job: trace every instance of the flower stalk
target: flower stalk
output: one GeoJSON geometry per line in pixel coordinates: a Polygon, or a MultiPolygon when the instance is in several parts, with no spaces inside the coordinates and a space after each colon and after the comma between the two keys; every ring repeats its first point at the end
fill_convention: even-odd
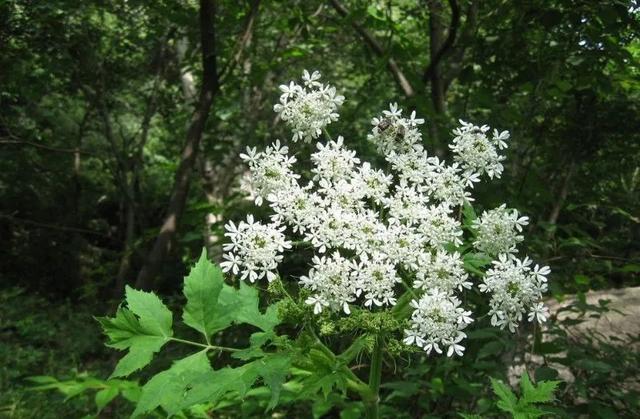
{"type": "Polygon", "coordinates": [[[379,419],[379,407],[380,401],[379,392],[382,374],[382,356],[384,345],[384,341],[381,336],[377,336],[375,345],[373,350],[369,374],[369,387],[373,395],[373,398],[370,403],[366,404],[366,417],[369,419],[379,419]]]}

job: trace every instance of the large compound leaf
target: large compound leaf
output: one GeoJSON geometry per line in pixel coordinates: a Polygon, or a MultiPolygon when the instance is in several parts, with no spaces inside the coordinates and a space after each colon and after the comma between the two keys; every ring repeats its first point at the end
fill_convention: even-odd
{"type": "MultiPolygon", "coordinates": [[[[152,377],[143,387],[134,416],[150,412],[160,407],[171,416],[193,405],[206,402],[215,403],[224,397],[232,395],[242,398],[259,380],[271,390],[271,396],[267,408],[271,409],[277,404],[282,386],[290,370],[291,356],[289,352],[266,352],[267,345],[281,346],[287,340],[286,336],[277,336],[274,329],[280,322],[277,305],[269,306],[264,313],[259,309],[260,296],[256,289],[243,283],[238,288],[225,284],[220,269],[208,261],[204,250],[198,261],[184,281],[184,293],[187,300],[183,313],[183,322],[205,336],[206,344],[194,343],[207,349],[174,362],[170,368],[152,377]],[[208,356],[215,356],[215,346],[208,346],[212,335],[234,324],[250,324],[261,330],[252,334],[249,348],[233,351],[234,358],[246,362],[242,365],[213,370],[208,356]]],[[[98,318],[109,339],[108,345],[117,349],[129,351],[117,365],[113,376],[125,376],[147,365],[166,342],[173,339],[172,314],[155,294],[126,288],[126,307],[121,307],[114,318],[98,318]]],[[[106,393],[100,396],[106,400],[112,395],[106,393]]]]}

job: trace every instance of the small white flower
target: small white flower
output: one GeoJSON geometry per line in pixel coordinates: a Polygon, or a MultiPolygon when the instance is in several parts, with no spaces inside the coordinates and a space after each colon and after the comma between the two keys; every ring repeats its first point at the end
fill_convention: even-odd
{"type": "Polygon", "coordinates": [[[546,321],[549,316],[549,310],[544,304],[540,302],[531,307],[528,317],[528,321],[531,322],[535,319],[538,323],[542,323],[546,321]]]}
{"type": "Polygon", "coordinates": [[[402,109],[398,109],[398,107],[397,103],[390,103],[389,106],[389,110],[387,111],[388,110],[383,111],[383,114],[388,117],[400,117],[402,113],[402,109]]]}
{"type": "Polygon", "coordinates": [[[328,302],[316,296],[311,296],[305,300],[305,303],[314,306],[314,314],[320,314],[324,308],[329,306],[328,302]]]}
{"type": "Polygon", "coordinates": [[[438,289],[442,291],[451,292],[457,290],[461,291],[465,288],[470,289],[472,284],[468,280],[468,275],[463,266],[463,260],[458,252],[449,253],[442,249],[438,249],[435,254],[431,255],[423,259],[416,273],[416,279],[414,282],[414,287],[423,289],[423,290],[438,289]]]}
{"type": "Polygon", "coordinates": [[[303,76],[302,78],[306,87],[315,87],[322,86],[322,84],[317,81],[321,78],[321,74],[317,71],[312,71],[314,72],[310,75],[306,68],[303,72],[303,76]]]}
{"type": "Polygon", "coordinates": [[[421,118],[416,118],[416,114],[415,110],[412,112],[408,121],[409,125],[413,127],[419,125],[424,124],[425,120],[421,118]]]}
{"type": "Polygon", "coordinates": [[[239,267],[242,263],[239,257],[232,253],[223,254],[223,259],[226,261],[220,262],[220,266],[224,272],[231,272],[235,275],[237,275],[239,271],[239,267]]]}

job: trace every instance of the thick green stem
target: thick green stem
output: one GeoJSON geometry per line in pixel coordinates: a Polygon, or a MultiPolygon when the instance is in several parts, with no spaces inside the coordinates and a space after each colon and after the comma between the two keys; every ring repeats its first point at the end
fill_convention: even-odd
{"type": "Polygon", "coordinates": [[[384,344],[382,336],[378,336],[373,350],[369,374],[369,387],[373,395],[373,400],[366,404],[366,410],[367,418],[372,419],[379,419],[379,390],[381,381],[382,365],[382,353],[384,344]]]}
{"type": "MultiPolygon", "coordinates": [[[[353,372],[348,366],[342,365],[340,368],[343,373],[347,376],[347,387],[351,390],[359,394],[365,404],[369,404],[373,402],[377,396],[372,393],[370,387],[358,377],[353,372]]],[[[315,338],[317,346],[316,347],[332,360],[337,360],[336,355],[327,347],[322,342],[313,329],[309,326],[308,330],[313,337],[315,338]]]]}

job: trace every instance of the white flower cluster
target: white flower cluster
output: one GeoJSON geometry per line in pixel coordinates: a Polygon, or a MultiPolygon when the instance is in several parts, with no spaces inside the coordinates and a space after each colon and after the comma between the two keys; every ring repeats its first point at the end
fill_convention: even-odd
{"type": "MultiPolygon", "coordinates": [[[[282,235],[286,225],[302,241],[309,243],[315,250],[309,273],[298,281],[310,293],[306,302],[318,314],[328,310],[350,313],[354,305],[359,304],[368,309],[393,306],[402,287],[408,287],[416,297],[411,303],[414,309],[404,341],[430,352],[463,355],[464,328],[472,322],[471,313],[463,308],[457,293],[472,287],[460,251],[463,240],[463,230],[459,218],[461,204],[472,200],[471,189],[485,172],[491,177],[499,176],[502,170],[496,150],[504,148],[508,133],[496,133],[491,140],[487,139],[485,127],[478,128],[465,123],[455,132],[456,162],[450,165],[426,153],[418,126],[424,123],[414,112],[406,119],[395,103],[372,121],[373,127],[368,137],[394,170],[392,175],[361,161],[341,137],[318,144],[310,157],[312,175],[304,182],[294,171],[295,158],[288,155],[289,150],[277,141],[261,153],[252,148],[240,156],[248,163],[250,173],[242,185],[259,206],[266,201],[273,211],[269,225],[255,223],[251,217],[237,227],[232,223],[226,225],[231,242],[226,247],[224,270],[238,273],[252,281],[263,277],[272,280],[283,251],[292,245],[282,235]],[[487,148],[467,144],[476,141],[487,148]]],[[[475,225],[477,249],[505,260],[488,272],[481,290],[492,293],[492,314],[495,326],[515,325],[525,311],[539,320],[544,317],[543,309],[535,306],[544,287],[531,285],[531,278],[538,280],[548,273],[548,268],[528,270],[528,258],[516,268],[508,268],[511,260],[503,254],[513,252],[521,237],[517,234],[528,219],[501,207],[482,215],[475,225]]],[[[319,74],[304,72],[305,88],[292,84],[286,88],[276,109],[293,129],[294,140],[317,138],[326,124],[336,119],[335,109],[343,99],[318,82],[319,74]]]]}
{"type": "Polygon", "coordinates": [[[550,272],[549,267],[541,267],[537,265],[531,268],[533,262],[526,256],[523,261],[511,255],[501,254],[498,260],[493,262],[493,268],[488,270],[482,284],[479,285],[480,292],[492,292],[490,306],[491,324],[503,328],[508,327],[511,332],[515,331],[524,314],[528,312],[528,320],[542,322],[546,321],[548,310],[540,301],[543,293],[547,291],[547,276],[550,272]]]}
{"type": "Polygon", "coordinates": [[[293,185],[299,176],[292,171],[292,166],[296,161],[296,157],[288,157],[288,147],[282,146],[279,141],[266,148],[264,152],[257,152],[256,148],[247,148],[247,153],[240,154],[240,158],[249,164],[250,172],[249,179],[244,179],[243,185],[245,190],[255,199],[256,205],[262,205],[263,197],[268,197],[272,192],[276,192],[282,188],[283,183],[289,183],[293,185]]]}
{"type": "Polygon", "coordinates": [[[473,244],[475,248],[491,256],[495,256],[505,253],[512,253],[516,252],[516,245],[525,239],[521,234],[523,227],[528,225],[529,219],[525,216],[521,217],[516,209],[507,209],[505,203],[497,208],[485,212],[478,218],[474,220],[473,227],[476,232],[476,239],[473,244]]]}
{"type": "Polygon", "coordinates": [[[499,132],[495,129],[491,139],[486,135],[490,128],[486,125],[479,127],[461,120],[459,121],[461,126],[455,129],[453,133],[455,137],[449,147],[455,154],[455,161],[459,162],[466,171],[480,175],[485,173],[491,178],[500,178],[504,168],[501,162],[506,158],[498,154],[498,151],[508,148],[506,141],[510,136],[508,131],[499,132]]]}
{"type": "Polygon", "coordinates": [[[302,140],[308,142],[319,137],[326,126],[332,122],[337,120],[339,116],[336,109],[344,102],[344,97],[336,94],[336,89],[329,85],[325,85],[319,81],[321,75],[317,70],[310,74],[306,69],[303,74],[303,86],[291,81],[289,85],[281,85],[280,89],[282,93],[280,97],[280,103],[274,106],[274,111],[278,113],[281,119],[286,122],[293,132],[292,141],[302,140]]]}
{"type": "Polygon", "coordinates": [[[220,264],[225,272],[231,271],[235,274],[240,273],[242,279],[248,279],[252,282],[265,277],[269,282],[276,278],[274,271],[282,260],[284,249],[291,249],[291,242],[286,239],[283,233],[285,227],[275,222],[267,225],[254,221],[253,215],[247,215],[247,221],[242,221],[236,226],[231,220],[225,227],[227,231],[226,235],[231,241],[223,246],[224,251],[229,251],[222,257],[226,260],[220,264]]]}
{"type": "Polygon", "coordinates": [[[437,288],[432,291],[428,291],[417,301],[412,301],[411,305],[415,309],[411,317],[411,329],[406,331],[405,344],[414,344],[422,348],[429,354],[434,349],[439,355],[443,352],[441,345],[447,347],[447,356],[457,355],[462,356],[465,349],[460,343],[467,336],[462,330],[474,320],[470,317],[471,313],[460,307],[461,303],[458,298],[445,292],[441,292],[437,288]]]}
{"type": "Polygon", "coordinates": [[[414,110],[409,119],[402,118],[402,110],[398,108],[397,103],[392,103],[389,110],[383,111],[383,115],[378,117],[373,118],[371,122],[374,127],[372,131],[368,136],[369,141],[372,141],[376,146],[379,152],[384,155],[397,150],[408,151],[421,142],[421,135],[416,126],[424,124],[424,119],[416,118],[416,114],[414,110]]]}

